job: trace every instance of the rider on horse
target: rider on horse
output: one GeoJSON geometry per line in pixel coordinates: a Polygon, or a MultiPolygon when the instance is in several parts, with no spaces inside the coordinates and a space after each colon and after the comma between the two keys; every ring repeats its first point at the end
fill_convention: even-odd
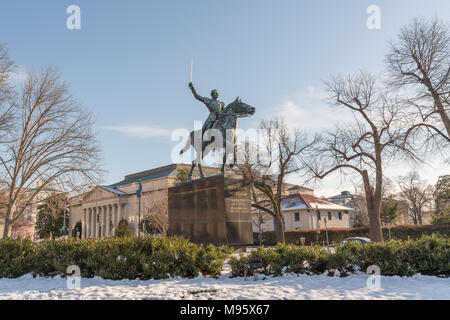
{"type": "Polygon", "coordinates": [[[217,90],[211,90],[211,98],[203,97],[197,94],[197,93],[191,81],[189,86],[195,98],[200,101],[204,103],[208,109],[210,113],[208,117],[203,125],[202,130],[202,136],[205,131],[212,128],[215,122],[217,122],[219,114],[225,107],[225,103],[217,99],[219,95],[217,90]]]}

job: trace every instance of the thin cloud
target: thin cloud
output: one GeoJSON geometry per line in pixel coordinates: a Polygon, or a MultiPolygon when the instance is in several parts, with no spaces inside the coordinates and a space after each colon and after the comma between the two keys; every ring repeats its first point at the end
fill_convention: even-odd
{"type": "Polygon", "coordinates": [[[126,126],[106,126],[99,128],[103,130],[113,131],[125,134],[129,136],[141,138],[156,137],[170,137],[172,131],[167,129],[162,128],[158,128],[150,126],[132,125],[126,126]]]}
{"type": "Polygon", "coordinates": [[[310,86],[305,90],[282,102],[277,108],[277,114],[283,117],[286,123],[289,128],[310,129],[324,129],[333,127],[337,122],[351,120],[351,113],[341,108],[337,109],[329,106],[326,102],[328,96],[326,92],[322,89],[310,86]]]}
{"type": "Polygon", "coordinates": [[[11,74],[11,80],[13,83],[18,85],[24,83],[27,78],[28,74],[23,68],[19,66],[11,74]]]}

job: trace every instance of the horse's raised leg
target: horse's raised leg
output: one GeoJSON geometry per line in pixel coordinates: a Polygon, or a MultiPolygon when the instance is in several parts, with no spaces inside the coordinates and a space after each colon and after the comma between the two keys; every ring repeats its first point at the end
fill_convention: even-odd
{"type": "Polygon", "coordinates": [[[189,172],[188,175],[188,181],[192,181],[192,174],[195,167],[196,166],[195,161],[193,161],[189,172]]]}

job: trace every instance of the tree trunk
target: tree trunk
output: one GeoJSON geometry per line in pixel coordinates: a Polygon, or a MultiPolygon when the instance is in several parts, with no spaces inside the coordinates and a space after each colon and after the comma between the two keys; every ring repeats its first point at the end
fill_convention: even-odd
{"type": "Polygon", "coordinates": [[[276,216],[275,219],[275,223],[276,239],[277,243],[285,243],[285,239],[282,220],[280,216],[276,216]]]}
{"type": "Polygon", "coordinates": [[[450,120],[439,96],[436,91],[436,90],[433,89],[431,85],[429,86],[428,87],[432,94],[437,110],[447,131],[448,137],[450,137],[450,120]]]}
{"type": "Polygon", "coordinates": [[[383,241],[383,237],[382,233],[380,216],[379,209],[379,205],[377,206],[374,202],[372,205],[368,207],[369,223],[369,236],[372,241],[377,242],[381,242],[383,241]]]}
{"type": "MultiPolygon", "coordinates": [[[[381,188],[377,188],[376,193],[370,183],[370,179],[366,170],[364,170],[362,175],[363,179],[365,192],[367,209],[368,213],[369,221],[369,237],[372,241],[377,242],[382,242],[383,238],[381,226],[380,212],[381,196],[381,188]]],[[[380,184],[382,182],[376,181],[380,184]]],[[[379,179],[381,177],[376,177],[379,179]]]]}
{"type": "Polygon", "coordinates": [[[9,219],[5,219],[5,223],[2,237],[4,239],[11,237],[11,225],[9,219]]]}
{"type": "Polygon", "coordinates": [[[11,214],[11,207],[8,207],[5,216],[4,223],[4,228],[2,238],[5,239],[11,237],[11,227],[12,227],[10,218],[11,214]]]}
{"type": "Polygon", "coordinates": [[[422,225],[423,223],[422,217],[422,213],[420,209],[418,212],[418,224],[422,225]]]}

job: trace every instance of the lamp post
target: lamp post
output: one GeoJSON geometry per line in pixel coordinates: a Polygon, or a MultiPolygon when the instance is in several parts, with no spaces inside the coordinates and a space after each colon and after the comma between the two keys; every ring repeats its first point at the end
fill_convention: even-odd
{"type": "Polygon", "coordinates": [[[136,192],[136,193],[138,200],[138,237],[140,237],[141,225],[141,202],[142,188],[142,184],[140,178],[139,180],[139,186],[136,192]]]}
{"type": "Polygon", "coordinates": [[[318,215],[318,207],[316,203],[315,209],[315,213],[317,222],[317,226],[316,241],[319,246],[320,227],[320,223],[318,215]]]}

